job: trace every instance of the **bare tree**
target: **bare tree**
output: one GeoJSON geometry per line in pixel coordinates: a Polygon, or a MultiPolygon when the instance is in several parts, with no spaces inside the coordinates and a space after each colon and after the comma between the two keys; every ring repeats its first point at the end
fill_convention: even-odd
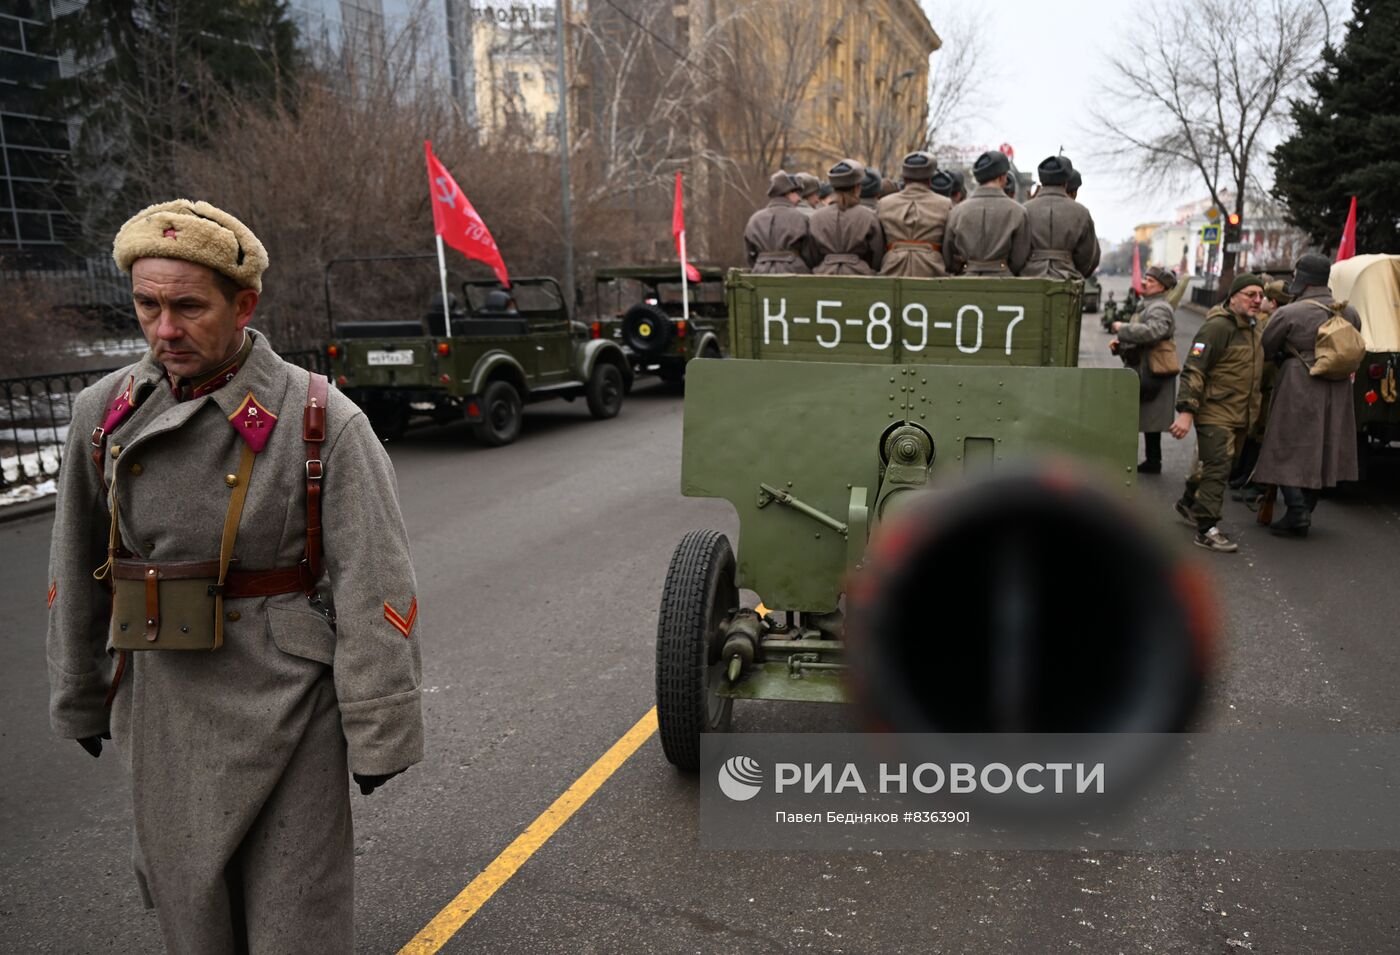
{"type": "MultiPolygon", "coordinates": [[[[1288,99],[1316,64],[1324,34],[1324,16],[1316,0],[1189,0],[1170,17],[1146,17],[1143,31],[1127,39],[1127,50],[1112,59],[1111,78],[1102,104],[1090,111],[1101,130],[1113,143],[1109,153],[1144,177],[1162,184],[1196,179],[1205,186],[1215,207],[1225,212],[1227,194],[1235,212],[1243,216],[1248,198],[1257,190],[1257,170],[1272,135],[1286,115],[1288,99]]],[[[1235,253],[1227,250],[1223,262],[1222,285],[1234,274],[1235,253]]]]}
{"type": "Polygon", "coordinates": [[[974,15],[973,9],[963,5],[948,3],[932,7],[928,13],[944,44],[933,58],[929,77],[926,146],[932,148],[953,140],[960,125],[988,105],[985,91],[991,87],[987,80],[994,78],[995,72],[987,63],[984,20],[974,15]]]}

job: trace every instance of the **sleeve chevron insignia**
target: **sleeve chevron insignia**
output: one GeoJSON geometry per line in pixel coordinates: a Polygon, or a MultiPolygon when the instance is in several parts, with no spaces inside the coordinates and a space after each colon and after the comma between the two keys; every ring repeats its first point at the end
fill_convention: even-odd
{"type": "Polygon", "coordinates": [[[407,639],[410,635],[416,621],[418,610],[416,596],[412,598],[409,610],[406,616],[400,614],[386,601],[384,605],[384,618],[407,639]]]}
{"type": "Polygon", "coordinates": [[[47,605],[49,609],[51,609],[56,598],[57,591],[56,578],[51,584],[47,594],[47,605]]]}

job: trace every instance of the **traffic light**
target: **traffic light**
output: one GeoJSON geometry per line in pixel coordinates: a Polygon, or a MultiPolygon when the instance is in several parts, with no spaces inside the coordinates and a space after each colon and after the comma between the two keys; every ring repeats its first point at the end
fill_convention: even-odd
{"type": "Polygon", "coordinates": [[[1236,213],[1230,213],[1226,219],[1224,236],[1226,243],[1235,243],[1240,241],[1242,228],[1242,218],[1240,214],[1236,213]]]}

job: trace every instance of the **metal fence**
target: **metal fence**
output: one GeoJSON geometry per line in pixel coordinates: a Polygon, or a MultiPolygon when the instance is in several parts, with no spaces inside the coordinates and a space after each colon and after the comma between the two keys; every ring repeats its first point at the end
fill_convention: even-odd
{"type": "MultiPolygon", "coordinates": [[[[0,490],[26,485],[34,485],[57,477],[61,466],[74,404],[79,392],[118,368],[112,367],[0,379],[0,490]]],[[[281,353],[282,358],[309,370],[328,373],[328,359],[322,349],[307,349],[281,353]]]]}

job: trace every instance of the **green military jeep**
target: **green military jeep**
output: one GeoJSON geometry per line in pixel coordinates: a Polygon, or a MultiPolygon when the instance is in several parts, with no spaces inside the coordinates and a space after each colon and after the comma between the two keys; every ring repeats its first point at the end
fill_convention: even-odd
{"type": "MultiPolygon", "coordinates": [[[[365,410],[381,439],[399,438],[415,416],[425,416],[440,424],[466,418],[478,440],[489,446],[507,445],[520,435],[523,405],[557,397],[570,401],[583,396],[593,418],[604,419],[617,416],[634,374],[621,346],[611,341],[591,339],[586,327],[571,320],[562,291],[553,277],[517,277],[508,293],[493,281],[463,281],[465,308],[458,307],[455,294],[449,300],[450,321],[443,311],[441,297],[418,319],[379,321],[331,321],[331,339],[326,348],[337,385],[365,410]]],[[[327,314],[331,316],[329,275],[327,279],[327,314]]]]}
{"type": "Polygon", "coordinates": [[[673,265],[603,268],[595,274],[598,319],[594,327],[595,336],[621,343],[636,374],[656,374],[669,383],[683,380],[687,363],[695,357],[720,358],[726,353],[729,336],[723,269],[700,266],[701,281],[689,285],[689,321],[685,319],[678,263],[673,265]]]}

